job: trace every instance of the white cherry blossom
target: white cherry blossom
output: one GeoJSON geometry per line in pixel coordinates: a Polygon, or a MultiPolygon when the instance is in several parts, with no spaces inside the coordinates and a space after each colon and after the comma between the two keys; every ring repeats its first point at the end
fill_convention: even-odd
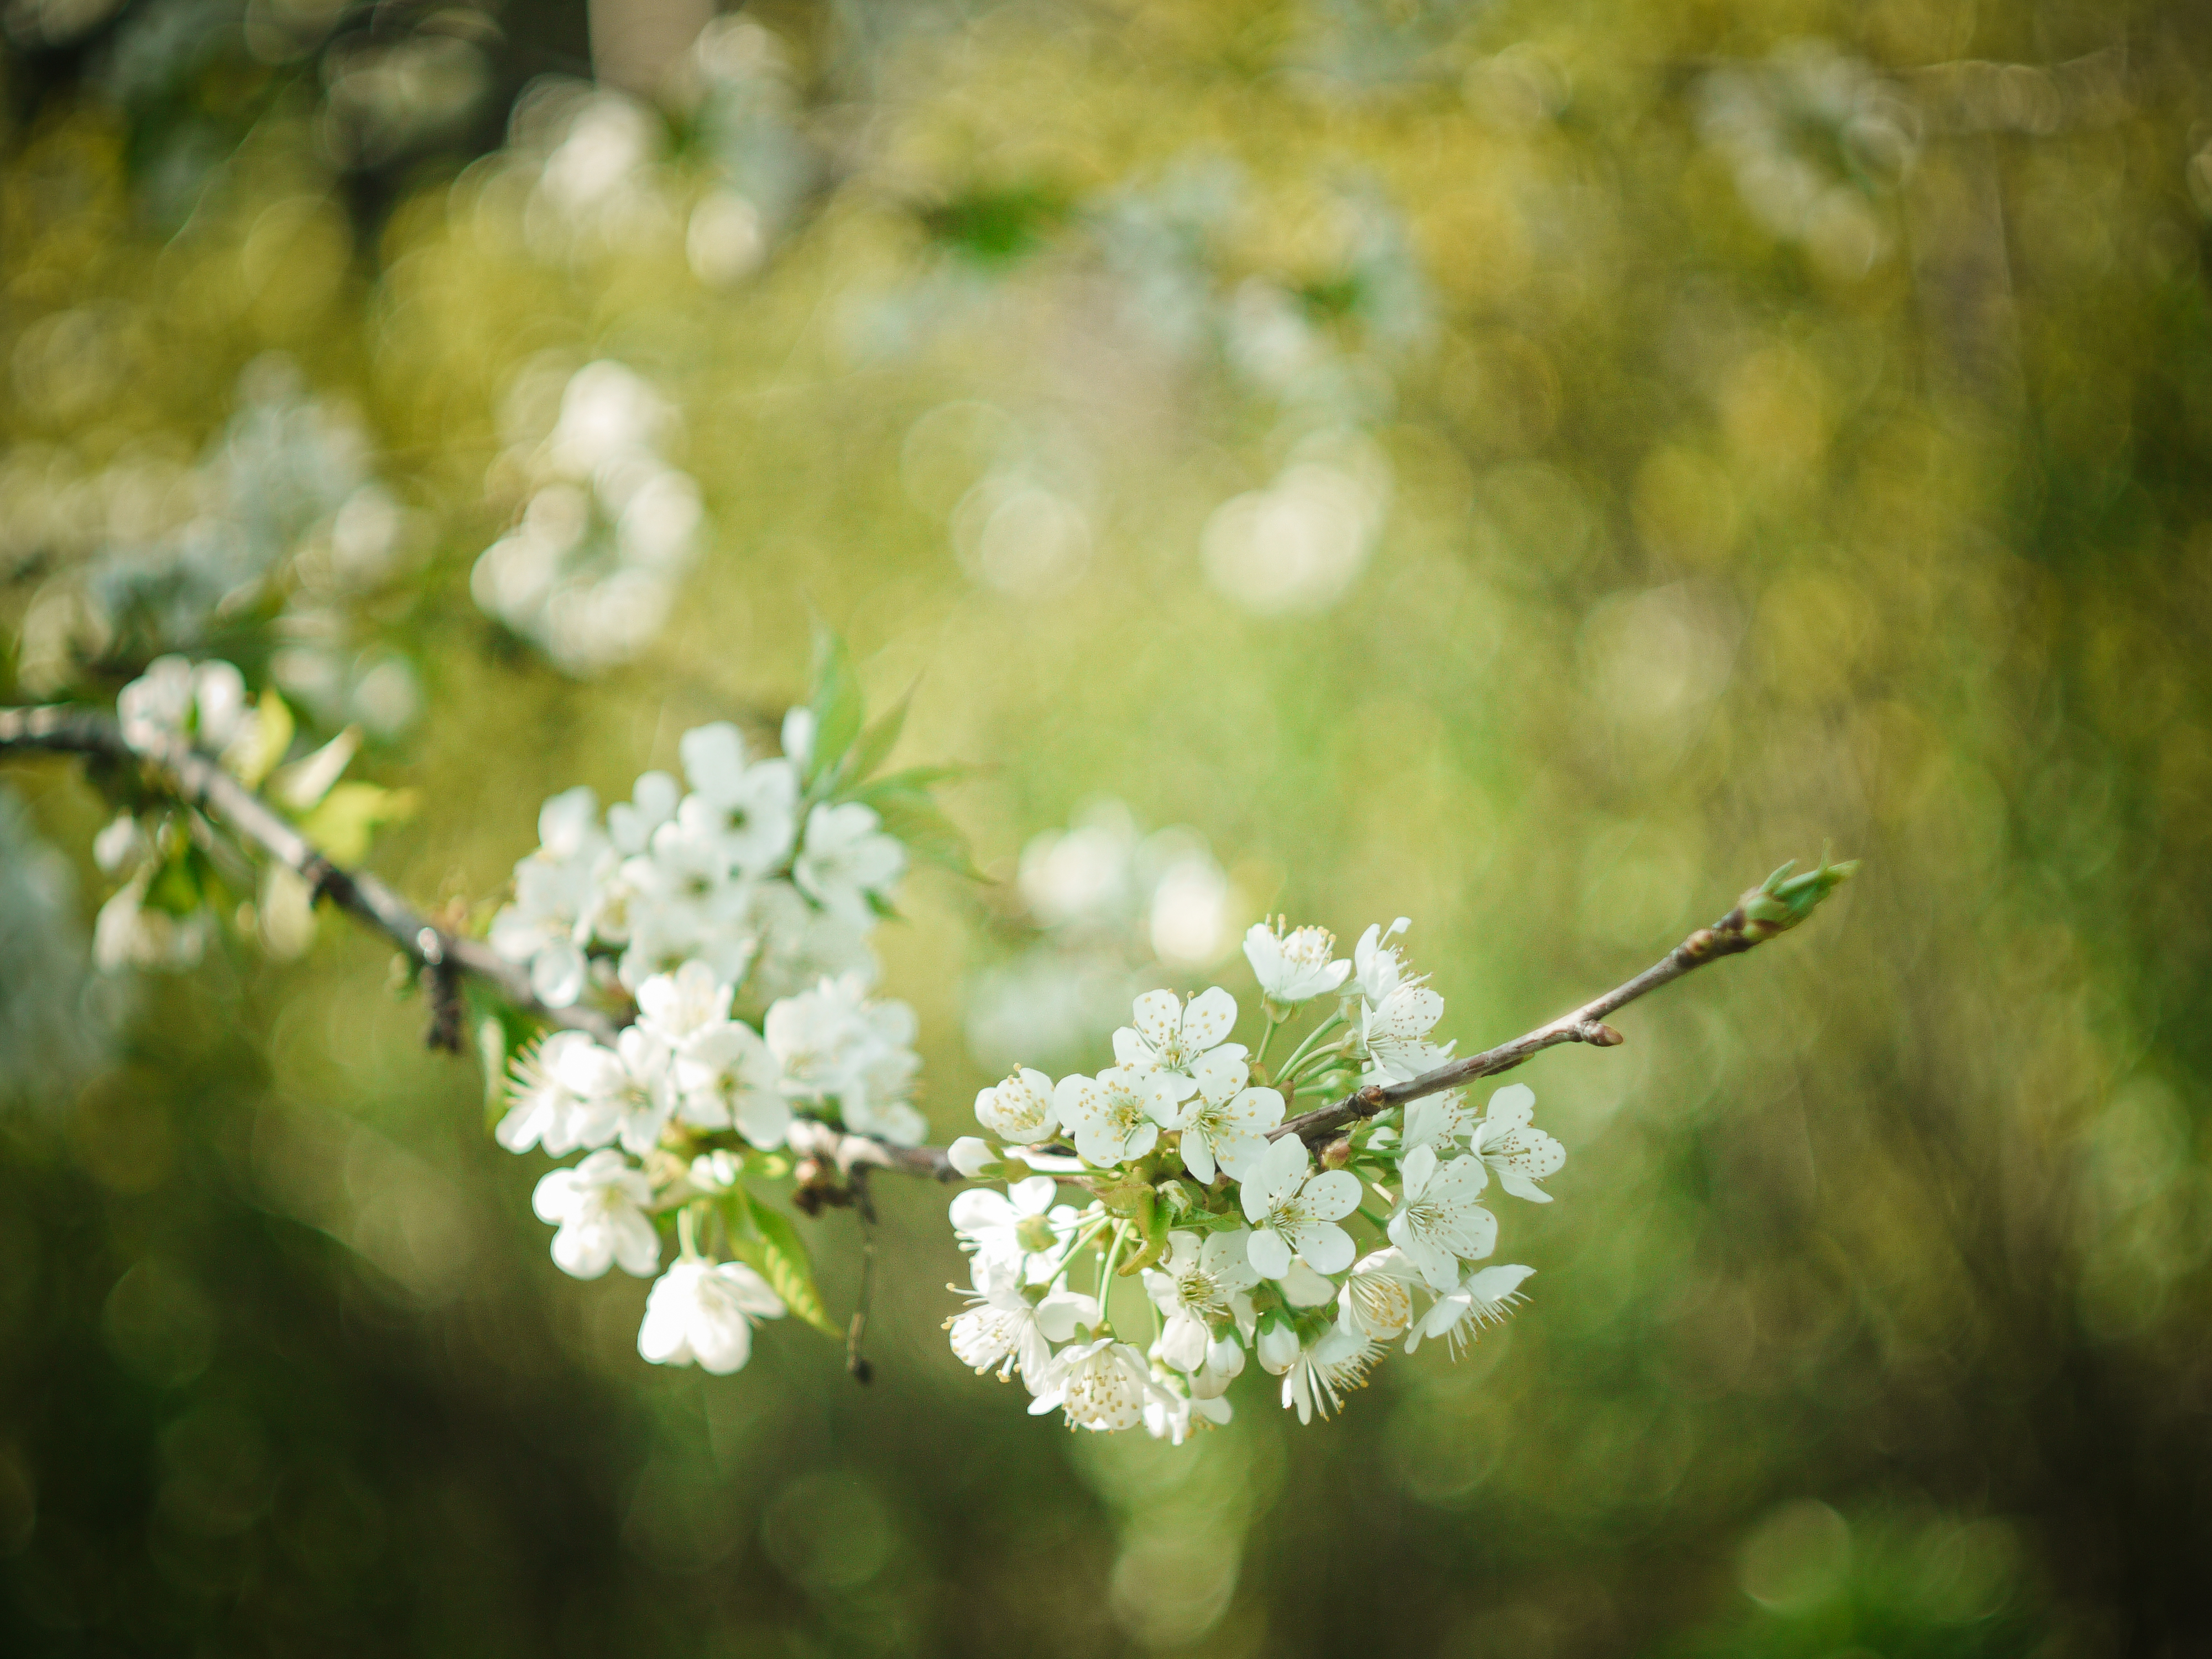
{"type": "Polygon", "coordinates": [[[1260,1280],[1249,1261],[1246,1231],[1239,1229],[1201,1235],[1183,1230],[1170,1233],[1170,1250],[1164,1270],[1147,1270],[1144,1274],[1145,1288],[1165,1320],[1158,1350],[1166,1363],[1178,1371],[1194,1372],[1206,1364],[1214,1340],[1213,1329],[1236,1319],[1238,1304],[1260,1280]]]}
{"type": "Polygon", "coordinates": [[[1322,1307],[1335,1300],[1339,1290],[1333,1278],[1317,1272],[1302,1258],[1294,1256],[1283,1273],[1273,1280],[1291,1308],[1303,1310],[1322,1307]]]}
{"type": "Polygon", "coordinates": [[[1284,1097],[1276,1089],[1245,1086],[1249,1073],[1243,1060],[1208,1067],[1195,1092],[1176,1106],[1163,1122],[1180,1132],[1179,1151],[1187,1169],[1198,1182],[1212,1184],[1220,1172],[1241,1182],[1267,1150],[1265,1132],[1281,1123],[1285,1109],[1284,1097]]]}
{"type": "Polygon", "coordinates": [[[1379,924],[1369,926],[1354,948],[1354,986],[1370,1004],[1381,1005],[1406,977],[1402,953],[1389,941],[1408,930],[1411,919],[1401,916],[1386,931],[1379,924]]]}
{"type": "Polygon", "coordinates": [[[519,1154],[538,1144],[551,1156],[561,1157],[585,1144],[585,1096],[577,1085],[593,1074],[584,1054],[599,1048],[586,1033],[563,1030],[551,1034],[515,1064],[510,1107],[494,1132],[499,1145],[519,1154]]]}
{"type": "Polygon", "coordinates": [[[1055,1103],[1054,1081],[1039,1071],[1022,1067],[1000,1084],[980,1091],[975,1103],[975,1116],[984,1127],[1003,1141],[1017,1145],[1029,1145],[1048,1141],[1060,1131],[1060,1121],[1055,1103]]]}
{"type": "Polygon", "coordinates": [[[977,1136],[957,1137],[947,1148],[947,1160],[957,1173],[969,1180],[982,1179],[988,1172],[1000,1164],[1000,1154],[987,1142],[977,1136]]]}
{"type": "Polygon", "coordinates": [[[1247,933],[1243,948],[1265,995],[1278,1004],[1295,1004],[1336,991],[1353,970],[1351,961],[1332,958],[1335,936],[1322,927],[1307,925],[1285,933],[1280,918],[1273,927],[1265,922],[1255,923],[1247,933]]]}
{"type": "Polygon", "coordinates": [[[1156,1146],[1162,1123],[1174,1119],[1178,1091],[1189,1088],[1188,1080],[1176,1074],[1126,1064],[1104,1069],[1094,1078],[1076,1075],[1060,1079],[1054,1091],[1054,1109],[1062,1126],[1071,1133],[1079,1154],[1094,1167],[1110,1168],[1146,1158],[1156,1146]]]}
{"type": "Polygon", "coordinates": [[[949,1214],[957,1234],[978,1257],[1011,1270],[1019,1270],[1027,1283],[1046,1283],[1054,1277],[1060,1251],[1076,1232],[1080,1218],[1073,1206],[1054,1204],[1058,1183],[1049,1176],[1034,1176],[1012,1184],[1005,1194],[983,1187],[963,1192],[952,1200],[949,1214]]]}
{"type": "Polygon", "coordinates": [[[945,1322],[955,1357],[980,1375],[996,1367],[1000,1381],[1018,1371],[1033,1395],[1041,1390],[1052,1362],[1051,1344],[1070,1340],[1079,1325],[1095,1325],[1099,1314],[1093,1298],[1062,1291],[1050,1291],[1034,1303],[1024,1295],[1021,1278],[1001,1263],[979,1254],[970,1265],[974,1286],[967,1310],[945,1322]]]}
{"type": "Polygon", "coordinates": [[[1363,1338],[1379,1342],[1404,1334],[1413,1323],[1414,1308],[1412,1286],[1419,1274],[1401,1251],[1394,1248],[1371,1253],[1357,1261],[1338,1294],[1338,1323],[1363,1338]]]}
{"type": "Polygon", "coordinates": [[[695,1030],[674,1060],[678,1117],[694,1127],[710,1130],[733,1127],[750,1145],[766,1150],[783,1144],[793,1115],[781,1091],[782,1071],[762,1037],[749,1026],[735,1021],[723,1021],[695,1030]]]}
{"type": "Polygon", "coordinates": [[[1258,1328],[1254,1345],[1254,1351],[1263,1370],[1273,1375],[1285,1375],[1297,1360],[1302,1347],[1295,1328],[1288,1320],[1277,1316],[1258,1328]]]}
{"type": "Polygon", "coordinates": [[[840,979],[856,973],[866,983],[873,983],[878,969],[866,938],[866,929],[815,908],[787,880],[772,879],[758,882],[752,890],[747,926],[758,947],[746,984],[754,999],[770,1002],[814,986],[823,978],[840,979]]]}
{"type": "Polygon", "coordinates": [[[654,975],[637,988],[638,1024],[680,1054],[695,1034],[727,1022],[733,988],[703,963],[695,960],[687,962],[674,973],[654,975]]]}
{"type": "Polygon", "coordinates": [[[784,1091],[791,1099],[814,1103],[836,1103],[848,1127],[857,1132],[882,1133],[903,1144],[927,1130],[918,1112],[896,1109],[921,1063],[910,1047],[916,1030],[912,1010],[902,1001],[869,1000],[864,976],[851,973],[836,979],[823,979],[811,989],[778,1000],[768,1009],[762,1025],[765,1042],[782,1069],[784,1091]]]}
{"type": "Polygon", "coordinates": [[[1378,1346],[1341,1324],[1334,1324],[1304,1348],[1283,1377],[1282,1404],[1285,1409],[1296,1407],[1302,1425],[1309,1423],[1316,1413],[1324,1419],[1341,1407],[1341,1396],[1353,1388],[1364,1385],[1367,1374],[1378,1355],[1378,1346]]]}
{"type": "Polygon", "coordinates": [[[597,823],[598,800],[591,788],[578,787],[549,799],[541,808],[538,823],[540,846],[515,866],[516,898],[495,916],[488,938],[493,950],[503,957],[529,969],[533,994],[550,1006],[568,1006],[581,993],[586,971],[583,947],[590,935],[580,926],[594,902],[595,888],[611,850],[597,823]]]}
{"type": "Polygon", "coordinates": [[[1219,1396],[1244,1369],[1246,1356],[1243,1343],[1237,1333],[1231,1332],[1217,1336],[1209,1343],[1202,1364],[1188,1375],[1186,1380],[1193,1399],[1209,1399],[1219,1396]]]}
{"type": "Polygon", "coordinates": [[[1146,1405],[1164,1392],[1152,1382],[1148,1365],[1136,1348],[1109,1336],[1061,1350],[1046,1372],[1045,1384],[1030,1407],[1030,1413],[1042,1415],[1056,1408],[1062,1410],[1070,1426],[1100,1431],[1120,1431],[1142,1423],[1146,1405]]]}
{"type": "Polygon", "coordinates": [[[905,869],[907,854],[898,842],[881,830],[879,815],[862,803],[815,805],[808,814],[802,848],[793,862],[792,875],[796,885],[828,911],[854,925],[866,927],[876,919],[872,900],[884,901],[905,869]]]}
{"type": "Polygon", "coordinates": [[[635,1024],[619,1032],[614,1050],[598,1046],[565,1051],[561,1059],[562,1079],[580,1097],[576,1117],[581,1145],[596,1146],[617,1139],[624,1150],[638,1157],[653,1149],[674,1109],[677,1097],[671,1051],[658,1037],[635,1024]]]}
{"type": "Polygon", "coordinates": [[[1562,1168],[1566,1151],[1553,1137],[1533,1126],[1534,1092],[1524,1085],[1503,1086],[1491,1096],[1486,1116],[1472,1125],[1472,1146],[1474,1156],[1498,1175],[1500,1186],[1509,1193],[1533,1202],[1549,1203],[1552,1196],[1535,1182],[1562,1168]]]}
{"type": "Polygon", "coordinates": [[[606,816],[609,838],[617,852],[627,856],[646,852],[654,832],[674,817],[680,799],[680,789],[675,779],[666,773],[655,770],[641,774],[634,782],[631,802],[610,805],[606,816]]]}
{"type": "Polygon", "coordinates": [[[1427,1039],[1443,1012],[1443,998],[1421,982],[1403,981],[1378,1004],[1362,1004],[1360,1039],[1369,1063],[1363,1082],[1403,1082],[1443,1064],[1450,1057],[1450,1046],[1437,1047],[1427,1039]]]}
{"type": "Polygon", "coordinates": [[[540,1219],[557,1225],[551,1244],[552,1260],[565,1272],[578,1279],[597,1279],[616,1262],[635,1277],[650,1277],[659,1265],[659,1240],[646,1212],[652,1200],[652,1184],[617,1151],[604,1149],[592,1153],[573,1168],[556,1169],[539,1180],[532,1196],[532,1208],[540,1219]]]}
{"type": "Polygon", "coordinates": [[[1360,1195],[1358,1179],[1343,1170],[1313,1174],[1310,1153],[1297,1134],[1287,1134],[1273,1142],[1243,1184],[1240,1195],[1244,1213],[1254,1226],[1247,1244],[1251,1266],[1262,1278],[1280,1279],[1289,1270],[1292,1255],[1303,1255],[1316,1271],[1332,1274],[1351,1266],[1357,1250],[1349,1234],[1335,1224],[1356,1210],[1360,1195]]]}
{"type": "Polygon", "coordinates": [[[1495,1247],[1498,1222],[1477,1201],[1487,1181],[1481,1160],[1464,1155],[1443,1164],[1433,1146],[1422,1146],[1407,1154],[1401,1166],[1401,1194],[1386,1230],[1392,1243],[1407,1256],[1431,1289],[1443,1293],[1456,1284],[1462,1260],[1487,1256],[1495,1247]]]}
{"type": "Polygon", "coordinates": [[[737,1262],[712,1264],[697,1258],[679,1259],[651,1288],[639,1334],[638,1352],[649,1363],[697,1365],[712,1373],[726,1376],[742,1368],[750,1358],[753,1321],[783,1316],[786,1306],[768,1283],[750,1267],[737,1262]]]}
{"type": "Polygon", "coordinates": [[[1424,1339],[1443,1336],[1455,1358],[1463,1343],[1469,1342],[1481,1326],[1503,1322],[1516,1304],[1526,1299],[1517,1288],[1534,1270],[1516,1263],[1470,1270],[1453,1291],[1439,1297],[1419,1325],[1409,1333],[1404,1350],[1411,1355],[1424,1339]]]}
{"type": "Polygon", "coordinates": [[[1137,998],[1133,1008],[1133,1026],[1118,1029],[1113,1037],[1115,1059],[1121,1065],[1159,1069],[1179,1074],[1197,1084],[1220,1074],[1245,1060],[1245,1047],[1225,1042],[1237,1018],[1237,1004],[1227,990],[1213,986],[1186,1003],[1172,991],[1157,990],[1137,998]]]}
{"type": "Polygon", "coordinates": [[[718,722],[689,731],[678,743],[686,775],[693,791],[679,805],[675,823],[685,835],[714,844],[732,867],[750,874],[766,873],[790,854],[794,840],[799,787],[796,772],[787,759],[774,758],[747,764],[741,737],[729,722],[718,722]]]}

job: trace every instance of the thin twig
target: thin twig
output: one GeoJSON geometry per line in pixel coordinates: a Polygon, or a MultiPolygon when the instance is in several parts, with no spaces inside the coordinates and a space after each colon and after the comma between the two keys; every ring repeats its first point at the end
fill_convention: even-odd
{"type": "MultiPolygon", "coordinates": [[[[527,1017],[546,1025],[581,1031],[611,1046],[618,1030],[608,1014],[589,1006],[554,1007],[536,997],[526,972],[478,940],[440,929],[421,915],[373,873],[344,870],[313,847],[298,828],[211,757],[174,733],[143,721],[126,726],[102,712],[64,706],[0,709],[0,752],[50,752],[89,756],[143,769],[153,785],[225,826],[234,837],[295,872],[317,899],[326,897],[349,915],[387,939],[429,979],[434,1010],[433,1042],[442,1047],[459,1013],[445,994],[459,976],[479,979],[527,1017]]],[[[942,1149],[896,1147],[808,1119],[793,1124],[793,1150],[831,1163],[848,1179],[863,1165],[950,1180],[956,1176],[942,1149]]]]}
{"type": "Polygon", "coordinates": [[[1517,1067],[1539,1052],[1564,1042],[1578,1042],[1601,1048],[1616,1046],[1626,1039],[1604,1021],[1605,1016],[1706,963],[1752,948],[1767,935],[1747,922],[1741,902],[1712,927],[1698,929],[1656,964],[1619,986],[1566,1014],[1495,1048],[1451,1062],[1401,1083],[1364,1085],[1329,1105],[1291,1118],[1266,1133],[1270,1141],[1295,1133],[1313,1146],[1352,1123],[1419,1098],[1517,1067]]]}

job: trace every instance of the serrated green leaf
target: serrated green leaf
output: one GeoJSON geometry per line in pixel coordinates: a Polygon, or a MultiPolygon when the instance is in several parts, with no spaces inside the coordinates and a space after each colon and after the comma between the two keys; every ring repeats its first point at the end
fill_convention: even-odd
{"type": "Polygon", "coordinates": [[[862,694],[845,642],[833,629],[817,625],[810,709],[815,720],[812,740],[804,779],[809,785],[836,772],[860,731],[863,716],[862,694]]]}
{"type": "Polygon", "coordinates": [[[249,788],[258,788],[288,751],[296,730],[295,717],[275,687],[266,687],[258,695],[252,744],[240,758],[235,773],[249,788]]]}
{"type": "Polygon", "coordinates": [[[319,804],[300,820],[300,830],[323,854],[341,865],[354,863],[364,856],[376,829],[411,817],[419,799],[412,789],[391,790],[366,781],[338,783],[323,796],[319,804]]]}
{"type": "Polygon", "coordinates": [[[814,1279],[809,1254],[791,1222],[778,1212],[759,1205],[748,1206],[757,1237],[744,1238],[732,1237],[731,1247],[738,1258],[758,1271],[783,1301],[791,1314],[832,1337],[842,1334],[829,1317],[814,1279]]]}

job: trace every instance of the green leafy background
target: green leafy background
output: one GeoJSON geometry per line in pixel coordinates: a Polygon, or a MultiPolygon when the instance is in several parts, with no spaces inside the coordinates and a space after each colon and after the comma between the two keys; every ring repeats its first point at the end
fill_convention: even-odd
{"type": "MultiPolygon", "coordinates": [[[[685,264],[681,222],[549,255],[527,245],[521,187],[457,139],[372,168],[323,159],[317,74],[209,37],[163,101],[118,101],[69,51],[11,47],[0,199],[0,436],[85,457],[198,453],[243,364],[273,348],[360,407],[418,527],[419,562],[369,608],[421,677],[426,717],[365,750],[353,775],[414,793],[371,861],[423,904],[495,895],[550,793],[582,781],[615,799],[693,723],[734,717],[763,737],[807,683],[812,616],[842,629],[872,709],[914,692],[891,765],[974,763],[942,796],[987,882],[921,870],[882,934],[888,990],[916,1006],[937,1136],[963,1133],[981,1075],[961,1043],[963,983],[1001,950],[1006,884],[1023,842],[1100,792],[1209,837],[1243,907],[1357,931],[1403,913],[1464,1047],[1500,1040],[1639,969],[1785,857],[1858,856],[1861,873],[1805,927],[1622,1013],[1623,1048],[1552,1051],[1522,1073],[1570,1154],[1550,1208],[1508,1207],[1502,1258],[1534,1264],[1531,1305],[1463,1359],[1393,1360],[1338,1421],[1301,1430],[1248,1377],[1233,1426],[1181,1453],[1028,1419],[1020,1391],[958,1368],[939,1328],[961,1270],[936,1188],[883,1177],[872,1388],[797,1318],[765,1328],[739,1377],[646,1367],[633,1349],[644,1285],[563,1279],[526,1201],[543,1166],[489,1141],[476,1068],[422,1048],[422,1006],[389,990],[388,951],[332,921],[296,963],[226,944],[195,974],[141,982],[103,1060],[65,1078],[0,1054],[0,1644],[18,1653],[1761,1655],[2186,1654],[2211,1638],[2206,1121],[2212,985],[2212,345],[2206,15],[2178,4],[1180,3],[1113,7],[766,8],[834,167],[757,275],[710,289],[685,264]],[[622,358],[675,399],[714,532],[664,635],[638,662],[586,683],[563,678],[476,611],[466,577],[507,517],[484,489],[507,386],[541,352],[622,358]],[[1238,170],[1200,263],[1218,295],[1264,276],[1354,368],[1358,425],[1389,466],[1389,510],[1357,580],[1319,615],[1255,617],[1206,583],[1198,548],[1216,506],[1277,476],[1303,417],[1206,349],[1170,349],[1132,319],[1086,237],[1123,192],[1157,190],[1199,161],[1238,170]],[[1815,121],[1799,137],[1858,243],[1778,234],[1698,118],[1716,66],[1784,64],[1813,37],[1895,79],[1924,112],[1909,168],[1856,172],[1815,121]],[[963,567],[918,422],[970,399],[1084,454],[1090,562],[1066,586],[1008,593],[963,567]],[[2112,98],[2051,75],[1974,114],[1954,88],[1975,64],[2087,64],[2112,98]],[[1389,202],[1404,246],[1365,261],[1345,203],[1389,202]],[[56,358],[47,319],[94,313],[105,351],[56,358]]],[[[100,799],[66,766],[7,769],[92,908],[100,799]]],[[[860,1267],[853,1217],[798,1219],[840,1328],[860,1267]]],[[[579,20],[507,13],[498,74],[561,66],[579,20]]],[[[54,567],[10,542],[5,614],[22,622],[54,567]]],[[[118,656],[66,689],[111,693],[136,665],[118,656]]]]}

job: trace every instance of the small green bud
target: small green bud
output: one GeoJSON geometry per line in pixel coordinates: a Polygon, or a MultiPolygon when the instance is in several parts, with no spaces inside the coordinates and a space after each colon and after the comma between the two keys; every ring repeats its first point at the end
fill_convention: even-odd
{"type": "Polygon", "coordinates": [[[1794,860],[1779,867],[1759,887],[1743,895],[1738,904],[1743,918],[1741,931],[1753,944],[1759,942],[1798,926],[1838,887],[1854,875],[1859,866],[1856,860],[1831,865],[1825,853],[1818,868],[1793,877],[1794,860]]]}

